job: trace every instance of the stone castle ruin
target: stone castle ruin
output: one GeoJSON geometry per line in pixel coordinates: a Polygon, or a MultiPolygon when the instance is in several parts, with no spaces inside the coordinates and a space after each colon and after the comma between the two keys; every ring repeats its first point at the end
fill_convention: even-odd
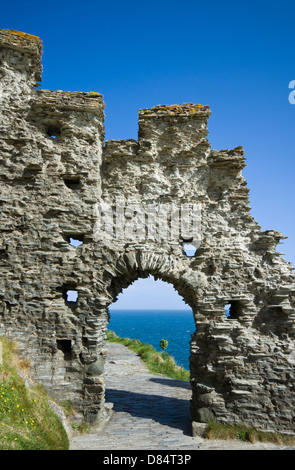
{"type": "Polygon", "coordinates": [[[0,335],[5,335],[17,342],[21,354],[30,360],[31,374],[56,400],[72,400],[79,419],[93,422],[105,417],[104,391],[105,337],[109,319],[108,308],[122,290],[139,278],[154,277],[171,283],[192,309],[196,327],[190,345],[190,366],[192,391],[191,412],[192,422],[206,423],[210,420],[233,424],[242,422],[260,429],[294,433],[295,283],[292,265],[284,260],[276,249],[283,235],[275,230],[263,231],[250,214],[247,183],[242,175],[245,162],[242,146],[231,150],[211,150],[207,137],[207,121],[210,116],[210,107],[191,103],[140,110],[138,140],[104,141],[104,107],[102,95],[95,92],[69,92],[37,89],[41,76],[42,43],[38,37],[11,30],[0,30],[0,94],[1,114],[0,127],[1,229],[0,252],[0,335]],[[149,224],[150,232],[138,234],[133,219],[139,214],[135,207],[174,208],[174,213],[164,211],[154,224],[149,224]],[[193,232],[189,221],[185,233],[172,232],[171,221],[178,221],[179,210],[184,207],[197,208],[198,217],[193,232]],[[193,243],[197,249],[193,257],[184,253],[184,243],[193,243]],[[130,224],[127,231],[119,225],[124,218],[130,224]],[[230,305],[230,315],[224,313],[225,305],[230,305]],[[76,294],[75,300],[69,297],[70,290],[76,294]],[[167,230],[161,235],[163,223],[167,230]]]}

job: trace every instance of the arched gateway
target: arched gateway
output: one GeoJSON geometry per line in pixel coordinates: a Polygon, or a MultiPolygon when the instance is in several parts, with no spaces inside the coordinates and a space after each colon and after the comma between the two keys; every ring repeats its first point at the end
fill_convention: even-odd
{"type": "Polygon", "coordinates": [[[245,163],[243,148],[214,151],[207,140],[207,121],[210,115],[209,106],[191,104],[160,106],[139,111],[139,129],[138,140],[104,142],[104,117],[102,96],[98,93],[66,92],[35,89],[36,81],[41,79],[41,40],[35,36],[8,30],[0,30],[1,80],[1,129],[0,144],[1,168],[0,333],[17,341],[21,352],[31,361],[31,373],[57,400],[71,399],[80,418],[90,421],[104,418],[104,382],[105,334],[108,323],[108,308],[120,291],[139,277],[153,276],[171,283],[193,310],[196,327],[191,343],[192,421],[205,422],[212,420],[229,423],[243,422],[263,429],[294,432],[294,316],[294,269],[275,250],[283,234],[272,230],[264,232],[250,215],[247,185],[242,173],[245,163]],[[184,253],[184,243],[195,245],[196,253],[190,257],[184,253]],[[231,305],[229,318],[224,313],[224,306],[231,305]],[[69,291],[74,291],[75,297],[68,297],[69,291]]]}

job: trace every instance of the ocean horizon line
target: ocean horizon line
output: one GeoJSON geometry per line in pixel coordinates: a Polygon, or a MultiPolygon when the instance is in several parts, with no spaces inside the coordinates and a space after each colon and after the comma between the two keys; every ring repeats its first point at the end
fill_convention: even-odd
{"type": "Polygon", "coordinates": [[[191,312],[192,310],[191,308],[183,309],[180,308],[176,309],[169,309],[149,308],[113,308],[109,307],[109,310],[116,311],[165,311],[169,312],[174,311],[182,311],[191,312]]]}

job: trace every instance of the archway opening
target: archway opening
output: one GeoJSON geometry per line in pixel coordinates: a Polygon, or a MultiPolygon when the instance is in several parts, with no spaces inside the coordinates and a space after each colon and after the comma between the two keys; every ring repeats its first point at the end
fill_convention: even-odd
{"type": "Polygon", "coordinates": [[[155,280],[153,276],[145,278],[140,278],[135,281],[118,295],[117,301],[109,306],[109,330],[114,332],[120,337],[138,340],[142,343],[151,345],[160,355],[165,362],[166,356],[172,356],[177,366],[187,370],[187,375],[177,376],[156,372],[151,372],[140,359],[140,352],[135,353],[126,348],[122,344],[112,343],[107,343],[108,357],[105,365],[106,377],[106,403],[110,403],[114,411],[123,412],[130,414],[130,423],[134,417],[151,420],[156,423],[156,427],[163,425],[175,428],[187,435],[191,435],[191,419],[190,406],[192,395],[189,373],[190,339],[195,330],[195,325],[192,310],[184,301],[171,284],[160,280],[155,280]],[[164,338],[168,343],[164,353],[161,347],[161,342],[164,338]]]}
{"type": "Polygon", "coordinates": [[[172,284],[165,282],[150,275],[147,279],[140,278],[132,283],[128,288],[124,289],[118,296],[118,300],[109,306],[109,310],[110,318],[109,329],[115,332],[119,337],[127,337],[131,339],[137,339],[144,343],[151,344],[158,352],[162,352],[160,341],[165,338],[168,342],[168,345],[165,351],[174,358],[177,365],[189,370],[189,344],[191,337],[195,330],[195,325],[191,308],[185,303],[183,299],[174,288],[172,284]]]}

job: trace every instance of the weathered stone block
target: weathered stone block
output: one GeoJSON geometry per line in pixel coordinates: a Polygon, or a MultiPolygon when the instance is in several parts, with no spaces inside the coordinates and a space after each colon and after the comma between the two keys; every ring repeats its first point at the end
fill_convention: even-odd
{"type": "Polygon", "coordinates": [[[206,423],[202,423],[194,421],[192,423],[192,436],[195,437],[199,437],[204,438],[208,429],[208,425],[206,423]]]}

